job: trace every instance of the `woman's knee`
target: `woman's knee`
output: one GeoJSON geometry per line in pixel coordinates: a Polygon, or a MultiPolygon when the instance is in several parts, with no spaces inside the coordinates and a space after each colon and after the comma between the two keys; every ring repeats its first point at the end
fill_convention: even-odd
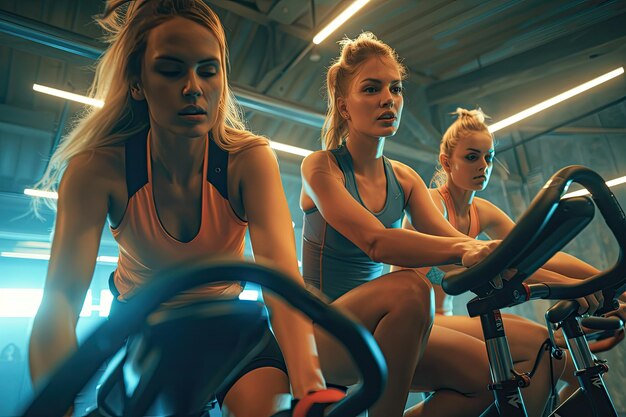
{"type": "Polygon", "coordinates": [[[409,320],[412,319],[421,322],[426,322],[430,327],[434,319],[434,295],[431,284],[412,270],[404,270],[393,273],[387,283],[388,284],[384,295],[389,302],[389,313],[401,315],[409,320]]]}

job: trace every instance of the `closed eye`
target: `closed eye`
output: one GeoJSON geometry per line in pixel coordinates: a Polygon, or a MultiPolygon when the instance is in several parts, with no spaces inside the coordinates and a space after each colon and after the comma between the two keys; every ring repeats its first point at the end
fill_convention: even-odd
{"type": "Polygon", "coordinates": [[[197,73],[201,76],[206,77],[211,77],[217,74],[219,70],[217,65],[212,64],[210,65],[204,66],[199,68],[197,73]]]}

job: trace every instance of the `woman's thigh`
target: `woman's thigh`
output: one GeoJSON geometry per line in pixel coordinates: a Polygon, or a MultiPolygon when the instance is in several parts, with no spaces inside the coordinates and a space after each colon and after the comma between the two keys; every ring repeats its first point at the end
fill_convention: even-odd
{"type": "Polygon", "coordinates": [[[412,390],[421,391],[453,390],[467,396],[474,396],[486,391],[488,385],[491,381],[486,350],[484,342],[463,332],[441,326],[435,322],[430,335],[423,357],[416,370],[412,385],[412,390]]]}
{"type": "MultiPolygon", "coordinates": [[[[373,334],[385,316],[393,312],[397,317],[398,326],[417,329],[431,326],[433,314],[432,287],[425,280],[410,270],[403,270],[384,275],[357,287],[335,300],[332,304],[363,325],[373,334]]],[[[324,374],[329,381],[339,384],[350,385],[357,382],[359,377],[350,355],[338,341],[316,326],[315,334],[320,360],[324,374]]],[[[406,337],[414,337],[408,333],[406,337]]]]}
{"type": "Polygon", "coordinates": [[[280,369],[272,367],[257,368],[247,373],[234,384],[227,393],[225,397],[222,412],[225,417],[268,417],[277,412],[284,409],[289,408],[291,400],[289,383],[287,375],[280,369]]]}
{"type": "MultiPolygon", "coordinates": [[[[547,329],[540,324],[519,316],[508,314],[503,314],[504,327],[514,362],[518,362],[534,360],[542,344],[548,336],[547,329]]],[[[480,320],[478,317],[458,316],[451,316],[435,315],[435,324],[444,327],[464,333],[483,341],[484,337],[480,320]]]]}

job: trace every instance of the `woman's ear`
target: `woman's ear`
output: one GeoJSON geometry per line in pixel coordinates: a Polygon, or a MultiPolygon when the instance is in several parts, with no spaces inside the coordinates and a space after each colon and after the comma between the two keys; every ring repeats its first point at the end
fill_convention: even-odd
{"type": "Polygon", "coordinates": [[[439,156],[439,160],[442,167],[446,173],[450,173],[451,170],[448,156],[444,154],[440,154],[439,156]]]}
{"type": "Polygon", "coordinates": [[[131,96],[134,100],[141,101],[145,100],[145,96],[143,92],[143,90],[139,81],[134,81],[133,83],[132,81],[130,88],[131,96]]]}
{"type": "Polygon", "coordinates": [[[345,99],[342,97],[338,97],[337,100],[337,108],[339,112],[343,119],[348,120],[350,120],[350,116],[348,111],[347,109],[347,105],[345,99]]]}

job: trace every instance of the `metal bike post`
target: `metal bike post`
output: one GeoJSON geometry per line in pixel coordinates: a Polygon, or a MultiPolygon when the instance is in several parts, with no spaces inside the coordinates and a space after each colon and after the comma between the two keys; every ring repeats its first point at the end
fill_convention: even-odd
{"type": "Polygon", "coordinates": [[[515,372],[508,342],[505,334],[503,322],[501,315],[500,310],[494,310],[490,313],[480,315],[490,365],[490,369],[493,383],[489,387],[494,393],[497,408],[501,417],[528,417],[528,415],[521,395],[520,386],[527,386],[530,382],[528,377],[515,372]]]}
{"type": "Polygon", "coordinates": [[[589,410],[586,415],[598,417],[618,417],[609,394],[602,378],[602,374],[608,371],[608,367],[604,362],[595,360],[581,327],[576,317],[571,316],[563,322],[562,327],[566,342],[576,369],[576,375],[582,388],[569,398],[554,412],[551,416],[568,416],[581,415],[581,405],[585,403],[581,398],[581,393],[586,396],[589,410]]]}

